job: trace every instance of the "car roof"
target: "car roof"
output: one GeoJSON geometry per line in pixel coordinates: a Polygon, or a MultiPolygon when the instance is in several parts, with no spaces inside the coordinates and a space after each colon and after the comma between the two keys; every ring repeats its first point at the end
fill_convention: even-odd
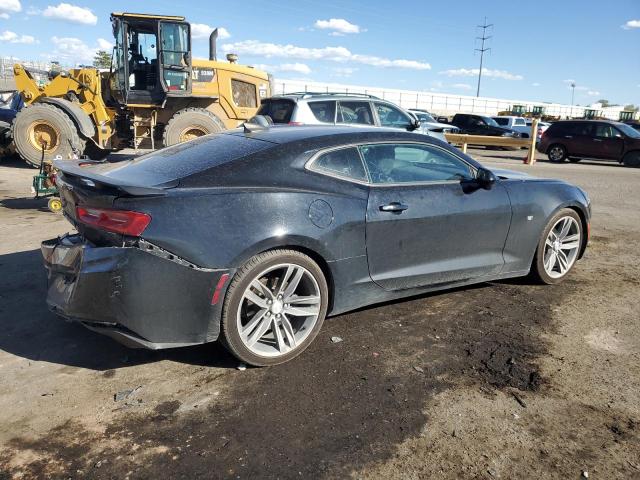
{"type": "Polygon", "coordinates": [[[332,143],[343,144],[352,141],[359,141],[364,138],[371,140],[375,139],[386,140],[403,139],[421,141],[427,141],[431,137],[414,132],[402,131],[392,128],[365,126],[341,125],[303,125],[299,126],[275,125],[270,127],[261,127],[248,132],[243,129],[236,129],[221,133],[228,135],[236,135],[277,144],[283,144],[300,141],[311,138],[315,139],[325,137],[327,138],[327,144],[332,143]]]}
{"type": "Polygon", "coordinates": [[[384,100],[372,95],[359,93],[337,92],[294,92],[290,93],[286,93],[272,96],[265,100],[278,99],[285,99],[297,101],[299,100],[320,99],[330,99],[334,100],[339,99],[352,99],[384,101],[384,100]]]}

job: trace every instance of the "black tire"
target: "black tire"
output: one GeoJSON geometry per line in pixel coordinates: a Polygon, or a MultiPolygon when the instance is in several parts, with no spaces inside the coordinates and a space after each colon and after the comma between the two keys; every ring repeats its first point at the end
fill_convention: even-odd
{"type": "Polygon", "coordinates": [[[328,286],[324,275],[320,267],[309,256],[294,250],[280,249],[266,252],[257,255],[248,260],[236,273],[228,288],[224,302],[221,323],[221,339],[226,348],[237,358],[248,365],[259,366],[270,366],[286,362],[301,354],[314,340],[321,328],[328,308],[328,286]],[[313,276],[317,283],[320,293],[320,308],[318,318],[311,331],[303,341],[292,350],[285,354],[275,357],[264,356],[258,355],[247,348],[241,339],[236,320],[244,292],[257,275],[271,267],[285,263],[302,266],[313,276]]]}
{"type": "Polygon", "coordinates": [[[37,138],[47,137],[52,144],[45,152],[44,161],[52,161],[58,154],[64,159],[70,159],[75,153],[81,155],[85,148],[85,141],[80,135],[76,126],[70,117],[62,110],[53,105],[42,103],[37,103],[26,107],[18,112],[12,125],[12,135],[16,150],[20,157],[33,167],[39,167],[42,159],[42,150],[35,145],[37,138]],[[38,129],[45,133],[37,134],[38,129]],[[52,132],[53,128],[53,135],[47,135],[52,132]]]}
{"type": "Polygon", "coordinates": [[[567,149],[561,144],[551,144],[547,150],[547,154],[550,161],[554,163],[560,163],[564,162],[568,155],[567,149]]]}
{"type": "Polygon", "coordinates": [[[176,144],[204,135],[224,131],[225,127],[222,121],[213,113],[203,108],[194,108],[190,107],[179,111],[173,115],[165,127],[163,135],[163,142],[164,146],[168,146],[176,144]]]}
{"type": "Polygon", "coordinates": [[[628,167],[636,168],[640,168],[640,151],[633,151],[626,153],[623,159],[623,164],[628,167]]]}
{"type": "Polygon", "coordinates": [[[579,228],[581,243],[584,238],[584,234],[582,222],[577,212],[573,209],[565,208],[557,212],[548,222],[540,237],[532,263],[530,277],[537,282],[545,284],[556,284],[562,281],[571,271],[575,265],[575,261],[563,276],[558,278],[551,277],[546,271],[544,267],[544,252],[546,241],[550,231],[559,219],[569,216],[576,220],[579,228]]]}
{"type": "Polygon", "coordinates": [[[111,152],[110,150],[106,150],[99,147],[92,141],[87,141],[84,153],[89,159],[97,161],[104,160],[111,152]]]}
{"type": "Polygon", "coordinates": [[[583,159],[574,157],[569,157],[568,159],[570,163],[577,163],[581,161],[583,159]]]}

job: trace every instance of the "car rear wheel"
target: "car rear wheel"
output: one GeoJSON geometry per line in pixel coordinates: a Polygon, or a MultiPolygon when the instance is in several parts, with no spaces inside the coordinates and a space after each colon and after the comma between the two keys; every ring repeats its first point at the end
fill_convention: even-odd
{"type": "Polygon", "coordinates": [[[547,154],[550,161],[556,163],[560,163],[564,161],[567,156],[567,150],[563,145],[559,144],[554,144],[549,147],[547,154]]]}
{"type": "Polygon", "coordinates": [[[632,167],[636,168],[640,167],[640,151],[632,151],[634,152],[629,152],[624,156],[623,160],[623,164],[628,167],[632,167]]]}
{"type": "Polygon", "coordinates": [[[304,351],[318,334],[326,315],[328,303],[328,289],[326,280],[320,267],[308,256],[296,251],[283,249],[265,252],[251,258],[236,274],[229,287],[225,300],[222,317],[222,340],[229,351],[241,361],[253,366],[266,366],[279,364],[292,359],[304,351]]]}
{"type": "Polygon", "coordinates": [[[532,269],[533,276],[545,284],[557,284],[567,275],[574,265],[579,255],[582,242],[583,231],[581,220],[577,213],[571,209],[563,209],[550,219],[541,237],[533,260],[532,269]]]}

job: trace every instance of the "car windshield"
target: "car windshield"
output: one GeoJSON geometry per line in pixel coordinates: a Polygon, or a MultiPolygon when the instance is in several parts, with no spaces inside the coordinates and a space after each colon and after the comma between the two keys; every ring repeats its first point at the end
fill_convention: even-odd
{"type": "Polygon", "coordinates": [[[481,117],[487,125],[498,127],[499,126],[497,122],[493,119],[489,117],[481,117]]]}
{"type": "Polygon", "coordinates": [[[413,111],[411,112],[417,117],[420,122],[427,123],[438,123],[431,115],[425,112],[421,112],[413,111]]]}
{"type": "Polygon", "coordinates": [[[636,130],[630,126],[626,124],[618,124],[615,126],[619,129],[626,135],[633,138],[640,138],[640,131],[636,130]]]}

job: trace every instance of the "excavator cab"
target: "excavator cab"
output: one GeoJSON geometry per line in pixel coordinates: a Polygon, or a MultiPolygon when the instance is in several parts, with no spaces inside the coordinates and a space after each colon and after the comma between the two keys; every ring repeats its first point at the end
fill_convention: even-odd
{"type": "Polygon", "coordinates": [[[190,25],[184,21],[184,17],[170,16],[161,16],[125,13],[112,13],[111,19],[116,42],[110,80],[110,89],[114,98],[121,104],[146,106],[163,104],[167,97],[190,96],[192,91],[191,77],[192,61],[190,38],[190,25]]]}

